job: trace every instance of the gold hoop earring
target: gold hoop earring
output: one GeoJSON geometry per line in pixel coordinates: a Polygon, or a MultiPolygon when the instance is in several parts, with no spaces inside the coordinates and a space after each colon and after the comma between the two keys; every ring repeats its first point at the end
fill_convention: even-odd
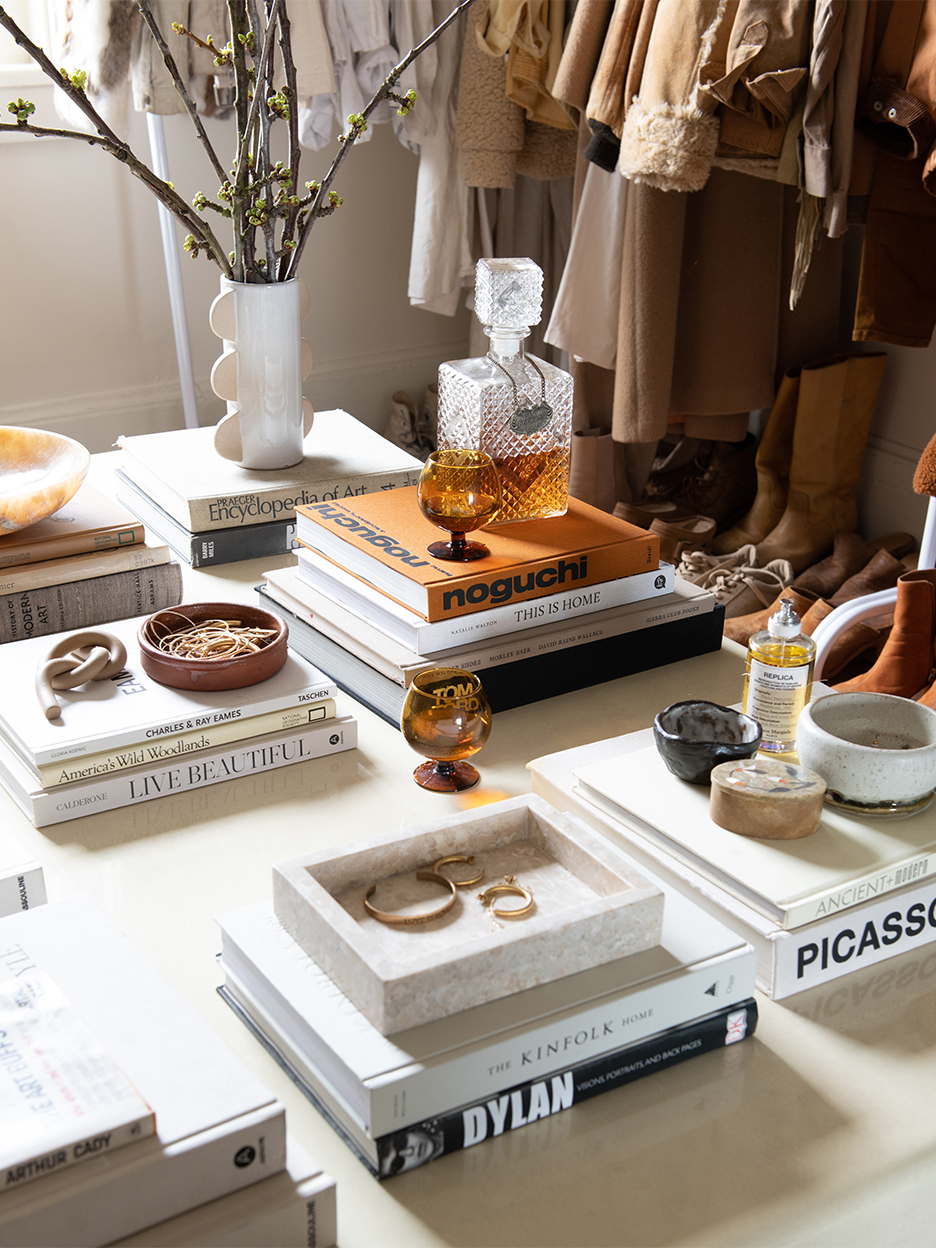
{"type": "Polygon", "coordinates": [[[519,884],[515,876],[507,875],[504,882],[493,885],[479,895],[478,900],[482,905],[490,908],[491,915],[496,918],[517,919],[527,916],[535,907],[532,890],[519,884]],[[528,904],[520,908],[508,909],[501,909],[494,907],[493,902],[494,895],[503,893],[522,896],[528,904]]]}
{"type": "Polygon", "coordinates": [[[376,891],[378,884],[371,885],[364,897],[363,904],[367,913],[384,924],[396,926],[414,926],[426,924],[440,918],[451,910],[456,903],[457,893],[455,883],[434,871],[416,871],[416,879],[438,884],[450,891],[450,897],[439,909],[424,914],[412,915],[397,915],[379,910],[369,903],[369,899],[376,891]]]}
{"type": "MultiPolygon", "coordinates": [[[[456,863],[465,863],[472,866],[475,861],[474,855],[450,855],[437,861],[432,868],[435,873],[442,874],[441,868],[446,865],[456,863]]],[[[482,867],[476,876],[466,879],[451,879],[457,888],[465,888],[476,884],[484,878],[484,871],[482,867]]],[[[451,877],[443,876],[446,880],[451,877]]]]}

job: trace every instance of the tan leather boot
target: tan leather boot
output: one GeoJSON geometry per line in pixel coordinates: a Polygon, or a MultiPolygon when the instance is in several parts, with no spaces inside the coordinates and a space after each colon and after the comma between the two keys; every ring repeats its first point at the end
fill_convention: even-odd
{"type": "Polygon", "coordinates": [[[775,528],[758,544],[758,558],[761,565],[776,558],[788,559],[798,574],[830,551],[836,533],[856,530],[858,521],[854,490],[859,481],[862,458],[887,357],[885,352],[839,356],[801,370],[786,509],[775,528]]]}
{"type": "Polygon", "coordinates": [[[767,536],[783,516],[787,501],[788,479],[792,455],[793,437],[801,370],[797,368],[787,372],[782,379],[755,457],[757,491],[753,506],[738,523],[717,537],[713,544],[713,552],[720,555],[730,553],[747,544],[757,544],[767,536]]]}
{"type": "Polygon", "coordinates": [[[936,636],[936,568],[904,573],[897,583],[897,601],[894,613],[894,626],[874,665],[864,674],[836,685],[836,692],[858,691],[877,692],[912,698],[933,681],[936,658],[934,643],[936,636]]]}

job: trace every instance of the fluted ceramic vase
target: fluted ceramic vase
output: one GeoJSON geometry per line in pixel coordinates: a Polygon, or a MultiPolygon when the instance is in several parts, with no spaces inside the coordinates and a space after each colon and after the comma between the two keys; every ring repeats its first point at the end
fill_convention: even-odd
{"type": "Polygon", "coordinates": [[[212,391],[227,402],[227,413],[215,428],[214,445],[218,454],[248,469],[283,469],[299,463],[303,457],[303,440],[312,425],[313,409],[302,393],[302,382],[311,369],[312,357],[308,343],[301,337],[300,324],[310,304],[309,291],[300,278],[280,283],[237,283],[221,277],[221,292],[214,301],[209,314],[211,329],[224,341],[224,350],[211,371],[212,391]]]}

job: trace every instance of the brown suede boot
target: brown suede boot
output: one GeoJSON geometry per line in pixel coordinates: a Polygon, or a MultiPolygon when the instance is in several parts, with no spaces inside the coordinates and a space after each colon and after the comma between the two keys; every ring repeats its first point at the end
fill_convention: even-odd
{"type": "Polygon", "coordinates": [[[904,573],[897,582],[897,601],[894,614],[894,626],[877,660],[871,669],[863,675],[834,686],[837,692],[858,691],[877,692],[912,698],[933,681],[936,659],[934,640],[936,636],[936,568],[904,573]]]}
{"type": "Polygon", "coordinates": [[[824,556],[832,546],[835,533],[856,530],[858,517],[854,491],[860,478],[861,461],[887,356],[883,352],[839,356],[801,370],[786,510],[774,529],[757,545],[760,564],[779,558],[788,559],[798,574],[824,556]]]}
{"type": "Polygon", "coordinates": [[[840,533],[835,536],[833,553],[825,559],[813,565],[797,576],[793,583],[794,588],[810,591],[822,598],[828,598],[838,591],[845,582],[866,567],[876,552],[856,533],[840,533]]]}
{"type": "MultiPolygon", "coordinates": [[[[827,683],[831,682],[848,667],[864,656],[863,668],[867,669],[878,656],[893,625],[893,612],[885,612],[880,616],[856,622],[837,636],[830,649],[826,652],[818,678],[827,683]]],[[[801,618],[803,632],[811,637],[818,626],[835,608],[828,600],[818,598],[801,618]]]]}
{"type": "Polygon", "coordinates": [[[756,495],[749,511],[738,523],[714,539],[713,550],[716,554],[729,554],[743,545],[761,542],[781,519],[786,506],[793,439],[801,370],[797,368],[789,371],[784,375],[755,455],[756,495]]]}
{"type": "Polygon", "coordinates": [[[781,599],[792,599],[796,611],[804,625],[803,631],[806,632],[805,623],[810,611],[817,601],[814,595],[808,592],[801,592],[792,586],[780,591],[774,600],[768,606],[745,615],[726,619],[724,623],[723,634],[731,640],[746,647],[754,634],[767,628],[768,619],[779,610],[781,599]]]}
{"type": "Polygon", "coordinates": [[[900,577],[908,569],[887,550],[880,550],[872,556],[862,569],[843,583],[833,595],[826,595],[833,606],[838,606],[857,598],[892,588],[897,585],[900,577]]]}

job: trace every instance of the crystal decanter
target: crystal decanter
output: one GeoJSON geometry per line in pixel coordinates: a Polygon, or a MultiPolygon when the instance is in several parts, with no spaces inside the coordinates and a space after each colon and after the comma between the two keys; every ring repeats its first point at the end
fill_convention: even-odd
{"type": "Polygon", "coordinates": [[[562,515],[567,508],[572,417],[573,378],[566,372],[525,352],[524,343],[530,328],[541,320],[543,273],[530,259],[512,258],[479,260],[476,267],[475,310],[490,340],[490,351],[483,357],[443,363],[439,370],[439,447],[483,450],[493,459],[500,477],[503,501],[495,523],[562,515]]]}

